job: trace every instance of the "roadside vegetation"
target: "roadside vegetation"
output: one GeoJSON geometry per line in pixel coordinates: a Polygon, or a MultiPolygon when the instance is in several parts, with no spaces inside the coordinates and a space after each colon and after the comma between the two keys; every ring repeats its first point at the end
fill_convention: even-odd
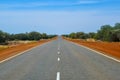
{"type": "Polygon", "coordinates": [[[7,32],[0,31],[0,61],[1,61],[17,54],[19,54],[19,53],[34,47],[42,44],[52,40],[56,39],[56,36],[58,35],[47,35],[46,33],[42,33],[42,34],[38,32],[33,31],[28,33],[13,34],[5,33],[7,32]]]}
{"type": "Polygon", "coordinates": [[[7,33],[0,30],[0,44],[7,44],[12,41],[38,41],[44,39],[50,39],[57,36],[58,35],[47,35],[46,33],[42,33],[42,34],[38,32],[34,31],[27,33],[26,31],[26,33],[12,34],[7,33]]]}
{"type": "Polygon", "coordinates": [[[120,23],[117,23],[113,26],[109,25],[105,25],[101,26],[100,31],[99,29],[96,33],[94,32],[87,33],[81,32],[71,32],[73,33],[62,35],[65,37],[71,38],[74,39],[92,39],[90,38],[101,41],[115,42],[120,42],[120,23]]]}
{"type": "Polygon", "coordinates": [[[89,47],[90,48],[91,48],[103,53],[104,54],[106,54],[113,57],[120,59],[120,23],[116,23],[114,26],[106,25],[101,26],[100,31],[99,29],[96,33],[92,32],[88,33],[80,32],[76,32],[75,34],[75,32],[65,35],[63,35],[63,38],[69,41],[71,41],[78,44],[89,47]]]}

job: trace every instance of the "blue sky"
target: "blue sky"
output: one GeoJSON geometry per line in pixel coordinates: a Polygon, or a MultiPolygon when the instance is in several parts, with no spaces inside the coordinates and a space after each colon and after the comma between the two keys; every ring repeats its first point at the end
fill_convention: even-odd
{"type": "Polygon", "coordinates": [[[99,28],[100,30],[100,26],[106,24],[114,25],[115,23],[120,22],[120,0],[0,0],[0,30],[11,33],[17,33],[34,31],[38,31],[42,33],[45,32],[49,34],[65,34],[73,32],[77,32],[81,31],[88,32],[96,32],[99,28]]]}

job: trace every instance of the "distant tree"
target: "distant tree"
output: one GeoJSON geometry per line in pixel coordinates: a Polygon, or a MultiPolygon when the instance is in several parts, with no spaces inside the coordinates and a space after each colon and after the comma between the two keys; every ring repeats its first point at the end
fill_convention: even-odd
{"type": "Polygon", "coordinates": [[[19,40],[28,40],[28,35],[25,33],[19,33],[21,34],[16,34],[14,35],[14,39],[19,40]]]}
{"type": "Polygon", "coordinates": [[[87,34],[83,32],[77,32],[76,35],[77,38],[80,39],[84,39],[88,38],[88,34],[87,34]]]}
{"type": "Polygon", "coordinates": [[[120,29],[116,29],[118,30],[114,30],[112,33],[112,38],[111,36],[112,40],[112,41],[117,42],[119,42],[120,40],[120,29]]]}
{"type": "Polygon", "coordinates": [[[90,32],[89,34],[88,32],[88,37],[91,38],[96,38],[96,33],[92,32],[90,32]]]}
{"type": "Polygon", "coordinates": [[[61,36],[65,37],[69,37],[69,34],[64,34],[61,36]]]}
{"type": "Polygon", "coordinates": [[[64,35],[73,39],[87,39],[88,38],[88,34],[87,34],[83,32],[78,32],[74,33],[75,32],[71,33],[68,35],[64,35]]]}
{"type": "Polygon", "coordinates": [[[83,37],[84,33],[82,32],[77,32],[76,34],[76,38],[78,38],[78,39],[83,37]]]}
{"type": "Polygon", "coordinates": [[[10,34],[9,40],[11,40],[9,41],[15,40],[15,34],[10,34]]]}
{"type": "Polygon", "coordinates": [[[42,38],[43,39],[47,39],[48,37],[46,33],[42,33],[44,34],[41,34],[42,38]]]}
{"type": "Polygon", "coordinates": [[[103,25],[99,31],[98,29],[97,35],[97,39],[105,41],[111,41],[112,31],[113,28],[109,25],[104,25],[104,27],[103,25]]]}
{"type": "Polygon", "coordinates": [[[114,27],[115,31],[117,29],[120,29],[120,23],[116,23],[114,27]]]}
{"type": "Polygon", "coordinates": [[[47,35],[49,39],[52,38],[59,36],[57,35],[47,35]]]}
{"type": "Polygon", "coordinates": [[[5,42],[5,38],[4,31],[3,33],[0,29],[0,43],[1,43],[5,42]]]}
{"type": "Polygon", "coordinates": [[[76,36],[76,32],[75,34],[74,32],[70,34],[69,37],[73,39],[78,38],[76,36]]]}
{"type": "Polygon", "coordinates": [[[29,40],[40,40],[42,36],[40,36],[42,35],[38,32],[33,31],[29,33],[29,40]]]}
{"type": "Polygon", "coordinates": [[[7,33],[0,30],[0,43],[4,43],[9,40],[10,35],[7,33]]]}

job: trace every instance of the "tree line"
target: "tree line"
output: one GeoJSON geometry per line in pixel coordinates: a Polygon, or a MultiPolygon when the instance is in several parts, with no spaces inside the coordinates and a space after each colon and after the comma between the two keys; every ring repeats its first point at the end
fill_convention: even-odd
{"type": "Polygon", "coordinates": [[[49,35],[45,33],[41,33],[34,31],[27,33],[29,32],[16,34],[11,34],[4,32],[1,30],[0,31],[0,44],[3,44],[7,42],[7,41],[20,40],[34,40],[47,39],[52,38],[58,36],[56,35],[49,35]]]}
{"type": "Polygon", "coordinates": [[[63,35],[63,36],[68,37],[74,39],[85,39],[92,38],[98,40],[104,41],[115,42],[119,42],[120,40],[120,23],[117,23],[113,26],[109,25],[105,25],[101,26],[100,31],[99,29],[96,33],[94,32],[87,33],[81,32],[71,32],[73,33],[63,35]]]}

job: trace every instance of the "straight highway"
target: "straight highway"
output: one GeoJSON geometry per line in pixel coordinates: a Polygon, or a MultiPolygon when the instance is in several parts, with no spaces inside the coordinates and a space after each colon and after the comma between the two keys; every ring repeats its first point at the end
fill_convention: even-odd
{"type": "Polygon", "coordinates": [[[59,38],[55,40],[45,44],[37,47],[33,49],[28,51],[23,54],[4,62],[0,63],[0,80],[120,80],[120,63],[118,62],[101,55],[98,54],[94,52],[80,46],[78,46],[72,43],[62,39],[60,36],[59,38]]]}

